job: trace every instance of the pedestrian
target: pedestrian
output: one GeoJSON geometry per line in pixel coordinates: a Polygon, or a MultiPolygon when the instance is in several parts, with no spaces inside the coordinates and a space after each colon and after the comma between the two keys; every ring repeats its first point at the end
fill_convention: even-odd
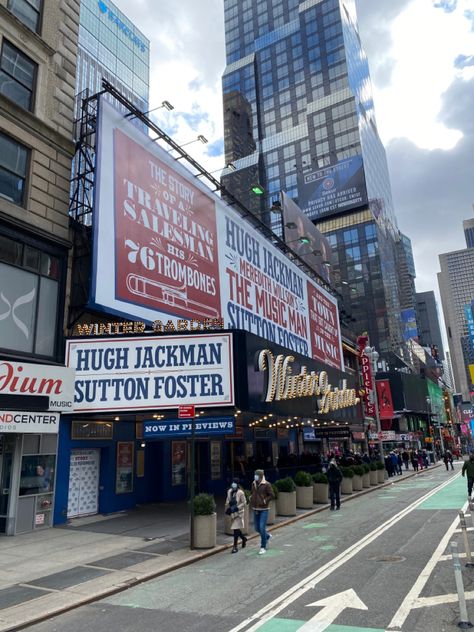
{"type": "Polygon", "coordinates": [[[326,473],[329,485],[329,492],[331,507],[330,505],[330,510],[340,510],[340,488],[343,477],[342,472],[337,465],[336,461],[334,459],[329,462],[329,467],[326,473]]]}
{"type": "Polygon", "coordinates": [[[230,488],[227,493],[227,496],[225,504],[225,513],[230,516],[231,523],[230,527],[233,531],[233,547],[231,553],[234,554],[238,552],[238,541],[240,537],[242,541],[242,548],[246,547],[247,539],[242,532],[245,527],[244,520],[246,501],[245,493],[239,485],[239,478],[234,478],[230,488]]]}
{"type": "Polygon", "coordinates": [[[254,529],[260,534],[261,542],[260,555],[265,554],[268,543],[272,536],[266,530],[269,503],[274,497],[272,486],[266,481],[263,469],[256,469],[254,476],[254,481],[252,482],[251,497],[251,504],[254,515],[254,529]]]}
{"type": "Polygon", "coordinates": [[[418,463],[420,470],[423,470],[423,467],[424,463],[422,454],[420,450],[418,450],[417,455],[418,463]]]}
{"type": "Polygon", "coordinates": [[[403,462],[402,457],[399,451],[397,453],[397,458],[398,474],[401,475],[402,475],[402,464],[403,462]]]}
{"type": "Polygon", "coordinates": [[[451,470],[454,470],[453,461],[453,455],[451,451],[449,450],[447,450],[448,458],[449,463],[451,467],[451,470]]]}
{"type": "Polygon", "coordinates": [[[409,454],[407,450],[405,448],[402,453],[402,459],[405,466],[405,468],[408,472],[409,468],[409,454]]]}
{"type": "Polygon", "coordinates": [[[411,463],[414,470],[414,471],[418,472],[419,468],[419,464],[417,454],[415,450],[412,450],[411,455],[411,463]]]}
{"type": "Polygon", "coordinates": [[[464,462],[462,469],[462,476],[464,477],[467,472],[468,499],[471,499],[473,485],[474,483],[474,454],[471,454],[468,460],[464,462]]]}
{"type": "Polygon", "coordinates": [[[424,449],[422,452],[422,454],[423,464],[425,468],[428,468],[429,464],[429,460],[428,455],[426,450],[424,449]]]}

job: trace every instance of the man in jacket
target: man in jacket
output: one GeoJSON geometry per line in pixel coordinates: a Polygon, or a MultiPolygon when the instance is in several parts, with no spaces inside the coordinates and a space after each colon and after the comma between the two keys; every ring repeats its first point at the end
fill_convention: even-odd
{"type": "Polygon", "coordinates": [[[469,460],[465,461],[462,468],[462,476],[464,477],[467,472],[468,499],[471,498],[474,481],[474,454],[469,455],[469,460]]]}
{"type": "Polygon", "coordinates": [[[335,460],[331,460],[326,475],[328,479],[330,500],[331,505],[330,510],[340,510],[340,487],[343,477],[343,475],[337,464],[335,460]]]}
{"type": "Polygon", "coordinates": [[[254,480],[252,483],[250,503],[252,507],[254,516],[254,529],[260,534],[261,540],[261,547],[259,553],[260,555],[265,554],[268,543],[272,536],[266,531],[266,527],[268,516],[268,509],[270,501],[274,498],[273,490],[271,484],[266,481],[263,470],[257,469],[254,476],[254,480]]]}

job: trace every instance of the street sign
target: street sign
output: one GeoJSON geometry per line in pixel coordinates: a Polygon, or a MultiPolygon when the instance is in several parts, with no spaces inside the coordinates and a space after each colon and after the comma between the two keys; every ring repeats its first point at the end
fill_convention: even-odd
{"type": "Polygon", "coordinates": [[[190,418],[195,417],[195,406],[193,405],[180,405],[178,408],[178,418],[181,419],[190,418]]]}

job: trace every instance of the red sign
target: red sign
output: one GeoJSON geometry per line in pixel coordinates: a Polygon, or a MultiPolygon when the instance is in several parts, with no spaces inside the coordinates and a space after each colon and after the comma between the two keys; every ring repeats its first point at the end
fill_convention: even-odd
{"type": "Polygon", "coordinates": [[[116,299],[154,310],[167,312],[182,318],[220,318],[221,314],[216,215],[215,202],[174,170],[172,173],[166,165],[118,128],[114,129],[115,182],[115,231],[116,299]]]}
{"type": "Polygon", "coordinates": [[[377,380],[376,383],[377,392],[379,409],[380,417],[382,419],[392,419],[394,415],[394,409],[389,380],[377,380]]]}
{"type": "Polygon", "coordinates": [[[369,417],[375,417],[376,412],[374,402],[372,401],[373,397],[372,369],[370,360],[368,356],[363,353],[360,357],[361,370],[365,395],[364,393],[365,414],[369,417]]]}
{"type": "Polygon", "coordinates": [[[307,284],[309,317],[311,344],[312,355],[313,359],[319,360],[330,366],[340,369],[342,365],[341,351],[339,331],[339,322],[337,305],[328,299],[318,288],[308,281],[307,284]]]}
{"type": "Polygon", "coordinates": [[[193,405],[180,405],[178,408],[178,418],[182,419],[183,418],[191,418],[195,416],[195,406],[193,405]]]}

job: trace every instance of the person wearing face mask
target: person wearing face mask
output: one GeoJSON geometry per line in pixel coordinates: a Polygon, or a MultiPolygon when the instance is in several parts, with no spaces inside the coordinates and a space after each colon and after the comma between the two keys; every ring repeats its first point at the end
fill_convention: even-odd
{"type": "Polygon", "coordinates": [[[228,491],[225,506],[225,513],[231,517],[231,528],[233,531],[233,543],[232,554],[239,552],[237,547],[239,536],[242,541],[242,548],[245,548],[248,539],[243,535],[242,531],[245,527],[244,522],[244,509],[246,504],[246,499],[244,491],[239,486],[239,478],[234,478],[230,488],[228,491]]]}
{"type": "Polygon", "coordinates": [[[266,527],[268,516],[268,509],[270,501],[274,498],[273,490],[271,484],[266,481],[263,470],[257,469],[255,473],[251,491],[251,504],[254,515],[254,526],[256,531],[260,534],[261,540],[261,547],[259,553],[260,555],[265,554],[268,542],[272,536],[266,531],[266,527]]]}

